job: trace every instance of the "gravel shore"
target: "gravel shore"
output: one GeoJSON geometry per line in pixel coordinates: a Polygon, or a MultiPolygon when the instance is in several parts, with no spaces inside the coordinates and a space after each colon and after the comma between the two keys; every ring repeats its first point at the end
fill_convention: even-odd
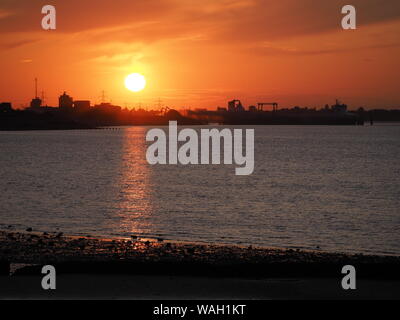
{"type": "Polygon", "coordinates": [[[400,257],[386,256],[351,255],[347,254],[285,249],[247,247],[207,244],[172,242],[159,239],[140,239],[134,236],[130,239],[110,239],[89,237],[66,236],[61,233],[12,232],[0,231],[0,299],[65,299],[76,298],[81,299],[156,299],[400,299],[400,278],[398,272],[400,265],[400,257]],[[41,288],[41,267],[46,264],[55,265],[57,272],[57,290],[46,291],[41,288]],[[345,291],[340,286],[342,266],[350,264],[357,268],[357,290],[345,291]]]}
{"type": "Polygon", "coordinates": [[[352,255],[340,253],[271,248],[243,247],[237,246],[191,243],[171,242],[160,239],[139,239],[134,236],[130,239],[111,239],[87,237],[66,236],[61,233],[10,232],[0,231],[0,260],[13,264],[35,264],[39,265],[48,264],[59,265],[61,272],[72,273],[77,272],[104,273],[159,274],[219,276],[221,275],[245,278],[254,277],[289,277],[293,276],[330,277],[337,277],[343,265],[355,265],[358,270],[358,276],[370,278],[399,278],[398,272],[400,265],[400,257],[392,256],[352,255]]]}

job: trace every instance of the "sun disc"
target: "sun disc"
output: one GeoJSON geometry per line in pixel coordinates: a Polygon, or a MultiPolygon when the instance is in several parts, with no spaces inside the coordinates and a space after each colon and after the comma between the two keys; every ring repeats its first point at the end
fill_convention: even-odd
{"type": "Polygon", "coordinates": [[[138,92],[144,89],[146,85],[146,80],[144,76],[140,74],[136,73],[132,73],[134,74],[129,74],[125,79],[125,87],[129,90],[134,92],[138,92]]]}

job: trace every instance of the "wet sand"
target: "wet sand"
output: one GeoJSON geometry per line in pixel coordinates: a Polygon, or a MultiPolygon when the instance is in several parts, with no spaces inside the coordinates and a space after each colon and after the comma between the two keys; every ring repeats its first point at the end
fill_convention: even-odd
{"type": "Polygon", "coordinates": [[[0,231],[0,271],[4,275],[0,277],[0,298],[73,298],[198,299],[297,299],[318,298],[325,299],[348,298],[400,298],[400,257],[384,256],[352,255],[337,253],[270,248],[260,248],[191,243],[168,242],[161,239],[150,240],[136,239],[102,239],[90,237],[76,237],[55,233],[10,232],[0,231]],[[55,265],[57,272],[57,290],[50,293],[41,289],[41,267],[45,264],[55,265]],[[341,289],[340,282],[342,277],[341,268],[348,264],[356,266],[358,289],[351,292],[341,289]],[[8,276],[10,265],[14,272],[12,276],[8,276]],[[15,270],[21,264],[28,264],[28,266],[15,270]]]}

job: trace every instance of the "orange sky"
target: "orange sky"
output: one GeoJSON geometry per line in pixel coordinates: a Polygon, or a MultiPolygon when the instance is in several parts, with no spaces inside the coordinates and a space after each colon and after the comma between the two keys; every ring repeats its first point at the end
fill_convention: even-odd
{"type": "Polygon", "coordinates": [[[39,77],[39,90],[44,90],[47,104],[56,105],[58,95],[65,90],[76,99],[86,99],[99,103],[102,89],[113,103],[123,106],[156,105],[159,97],[169,107],[208,107],[225,106],[229,99],[239,98],[246,105],[264,101],[278,101],[282,107],[303,106],[320,107],[339,98],[354,108],[364,106],[368,108],[385,107],[389,108],[400,107],[400,92],[397,80],[400,67],[400,0],[350,0],[357,9],[358,30],[344,31],[341,27],[341,7],[350,2],[338,0],[321,1],[307,0],[148,0],[78,1],[0,0],[0,101],[10,101],[17,107],[28,104],[34,93],[34,78],[39,77]],[[47,4],[53,4],[57,10],[57,31],[45,31],[41,29],[41,7],[47,4]],[[128,92],[124,86],[124,76],[134,72],[142,73],[147,79],[147,88],[139,93],[128,92]]]}

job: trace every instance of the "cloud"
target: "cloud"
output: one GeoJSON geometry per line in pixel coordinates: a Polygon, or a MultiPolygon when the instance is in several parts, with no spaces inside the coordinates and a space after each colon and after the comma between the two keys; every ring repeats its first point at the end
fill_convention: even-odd
{"type": "Polygon", "coordinates": [[[140,60],[143,56],[139,53],[131,54],[133,53],[123,53],[125,54],[104,55],[98,56],[89,60],[92,62],[99,63],[102,65],[116,66],[123,65],[129,65],[136,61],[140,60]]]}
{"type": "MultiPolygon", "coordinates": [[[[152,19],[167,14],[172,7],[173,0],[146,1],[118,0],[108,1],[103,0],[93,1],[69,0],[54,0],[51,4],[55,6],[57,15],[57,32],[67,33],[76,32],[80,32],[92,29],[118,26],[130,23],[135,23],[152,19]]],[[[0,32],[32,32],[41,31],[41,20],[43,16],[41,13],[41,9],[44,4],[41,0],[18,1],[12,0],[2,0],[0,7],[0,11],[13,12],[13,14],[0,20],[0,32]]]]}
{"type": "Polygon", "coordinates": [[[321,55],[341,53],[360,51],[365,51],[373,49],[383,49],[396,48],[400,47],[400,42],[394,42],[390,43],[377,43],[369,45],[356,45],[344,47],[331,48],[319,49],[306,49],[294,47],[282,46],[271,43],[262,44],[258,46],[249,48],[247,52],[250,52],[254,54],[268,56],[300,56],[321,55]]]}
{"type": "MultiPolygon", "coordinates": [[[[271,41],[273,40],[328,32],[341,29],[340,23],[342,18],[341,9],[348,2],[340,0],[319,1],[311,0],[282,0],[278,1],[258,0],[256,6],[250,7],[234,16],[225,16],[225,23],[222,24],[217,37],[226,41],[239,42],[271,41]]],[[[353,0],[352,3],[357,9],[357,17],[359,26],[364,26],[372,24],[394,20],[400,18],[400,2],[396,0],[388,0],[384,2],[377,0],[353,0]]]]}
{"type": "Polygon", "coordinates": [[[0,7],[0,19],[2,19],[12,15],[12,13],[8,11],[4,10],[3,11],[0,7]]]}
{"type": "MultiPolygon", "coordinates": [[[[319,1],[311,0],[217,0],[151,0],[143,1],[121,0],[106,1],[56,0],[51,3],[57,8],[57,33],[74,33],[97,29],[104,30],[105,39],[113,38],[115,40],[130,41],[154,41],[194,34],[205,34],[209,40],[228,42],[271,40],[286,37],[325,32],[339,28],[342,16],[340,10],[348,1],[340,0],[319,1]]],[[[41,9],[44,1],[38,0],[23,1],[1,0],[0,12],[9,13],[0,20],[0,32],[31,32],[40,31],[41,9]]],[[[358,22],[363,25],[387,21],[400,18],[400,2],[396,0],[353,0],[352,4],[357,8],[358,22]]]]}
{"type": "Polygon", "coordinates": [[[14,49],[37,41],[33,39],[28,39],[26,40],[22,40],[8,41],[0,42],[0,48],[3,49],[14,49]]]}

